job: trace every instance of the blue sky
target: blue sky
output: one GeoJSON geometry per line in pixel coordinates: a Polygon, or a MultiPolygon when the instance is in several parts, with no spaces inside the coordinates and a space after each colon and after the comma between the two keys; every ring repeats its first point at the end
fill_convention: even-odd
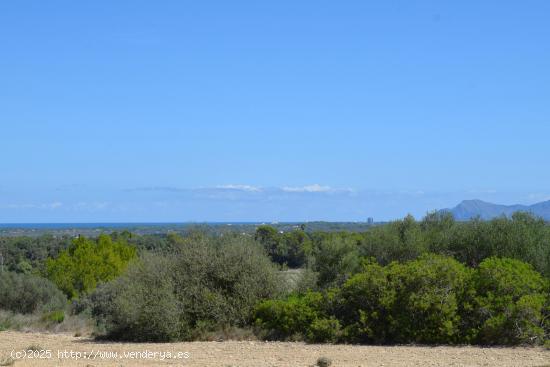
{"type": "Polygon", "coordinates": [[[409,213],[420,216],[432,209],[453,206],[463,199],[478,198],[501,203],[532,203],[550,198],[550,143],[550,2],[456,1],[283,1],[243,1],[90,1],[0,1],[0,222],[354,220],[399,218],[409,213]]]}

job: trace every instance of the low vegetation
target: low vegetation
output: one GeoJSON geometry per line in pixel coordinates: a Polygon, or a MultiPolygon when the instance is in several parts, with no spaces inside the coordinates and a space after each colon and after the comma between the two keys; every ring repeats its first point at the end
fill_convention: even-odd
{"type": "Polygon", "coordinates": [[[304,340],[308,342],[379,344],[410,343],[435,344],[526,345],[549,345],[550,334],[550,225],[524,212],[490,221],[455,222],[449,214],[432,213],[419,222],[410,216],[388,224],[370,227],[364,232],[334,232],[308,231],[307,224],[283,232],[269,226],[259,226],[254,234],[231,232],[209,233],[190,231],[184,235],[175,234],[143,236],[123,232],[91,238],[43,237],[0,237],[0,246],[4,259],[4,270],[0,275],[0,327],[17,329],[37,326],[56,329],[93,324],[97,335],[105,338],[138,341],[164,341],[210,339],[250,336],[276,340],[304,340]]]}
{"type": "Polygon", "coordinates": [[[138,341],[156,341],[189,340],[199,337],[204,333],[233,326],[244,327],[250,324],[252,310],[260,300],[276,296],[278,280],[276,270],[259,246],[252,241],[243,241],[237,237],[223,238],[213,241],[204,237],[197,237],[192,240],[182,240],[174,256],[146,255],[130,267],[125,275],[97,290],[90,297],[94,316],[102,321],[108,337],[138,341]]]}
{"type": "Polygon", "coordinates": [[[255,311],[255,322],[262,329],[267,331],[266,337],[285,340],[300,339],[312,342],[335,342],[381,344],[406,343],[441,344],[462,344],[466,343],[512,345],[523,344],[542,344],[550,327],[548,316],[548,282],[530,266],[517,260],[494,258],[485,259],[477,269],[471,269],[451,258],[438,255],[423,255],[418,259],[403,263],[394,262],[384,267],[372,261],[367,261],[360,272],[347,280],[341,287],[300,295],[294,294],[282,300],[268,300],[259,304],[255,311]]]}
{"type": "Polygon", "coordinates": [[[67,299],[64,294],[49,280],[35,275],[31,275],[12,272],[2,272],[0,275],[0,309],[25,314],[29,314],[39,312],[47,312],[66,309],[67,299]]]}

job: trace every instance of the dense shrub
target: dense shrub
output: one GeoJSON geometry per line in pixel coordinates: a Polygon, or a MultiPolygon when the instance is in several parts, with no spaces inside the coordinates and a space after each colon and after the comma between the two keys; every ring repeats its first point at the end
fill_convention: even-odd
{"type": "Polygon", "coordinates": [[[333,317],[329,317],[327,318],[318,318],[313,321],[309,326],[306,333],[306,341],[314,343],[320,343],[324,342],[333,343],[339,341],[341,337],[341,328],[339,320],[333,317]]]}
{"type": "Polygon", "coordinates": [[[404,263],[393,263],[384,268],[374,263],[367,263],[363,271],[346,282],[337,296],[338,302],[336,314],[342,321],[345,336],[349,341],[377,343],[394,342],[441,343],[458,342],[461,322],[460,315],[461,307],[468,292],[471,272],[453,259],[434,255],[426,255],[417,260],[404,263]]]}
{"type": "Polygon", "coordinates": [[[264,301],[257,306],[254,313],[255,325],[264,330],[265,335],[268,339],[291,340],[305,340],[311,342],[334,342],[338,340],[340,335],[340,324],[338,320],[327,315],[327,308],[328,296],[318,292],[308,292],[302,295],[293,294],[284,299],[264,301]]]}
{"type": "Polygon", "coordinates": [[[254,316],[256,325],[267,331],[267,337],[271,339],[303,339],[311,324],[320,317],[321,312],[320,307],[323,297],[321,293],[313,292],[309,292],[302,296],[296,295],[292,295],[283,300],[267,300],[259,304],[255,309],[254,316]]]}
{"type": "Polygon", "coordinates": [[[354,276],[345,283],[337,293],[334,311],[343,326],[343,336],[346,341],[357,343],[383,343],[391,339],[389,324],[391,320],[391,312],[395,304],[396,292],[390,285],[387,269],[371,261],[367,261],[362,272],[354,276]]]}
{"type": "Polygon", "coordinates": [[[471,327],[477,332],[477,342],[484,344],[511,344],[542,343],[545,332],[545,319],[545,307],[548,295],[548,285],[546,280],[529,265],[517,260],[509,259],[491,258],[483,261],[478,268],[474,278],[477,295],[474,302],[475,310],[471,327]]]}
{"type": "Polygon", "coordinates": [[[495,256],[513,258],[529,263],[538,271],[546,276],[550,276],[550,226],[541,219],[527,213],[517,212],[511,218],[503,217],[487,221],[476,219],[465,222],[456,222],[450,213],[437,212],[428,214],[422,221],[416,221],[411,217],[374,227],[361,235],[362,239],[359,248],[360,254],[365,257],[373,257],[384,266],[392,261],[404,261],[413,259],[426,252],[430,252],[452,256],[457,260],[471,267],[476,267],[486,258],[495,256]]]}
{"type": "Polygon", "coordinates": [[[13,312],[26,314],[38,312],[47,312],[57,310],[63,310],[66,306],[67,300],[63,293],[49,280],[37,276],[8,272],[0,272],[0,309],[8,310],[13,312]]]}
{"type": "Polygon", "coordinates": [[[293,295],[285,299],[265,301],[255,309],[256,325],[262,328],[270,338],[291,339],[298,335],[308,341],[336,341],[356,343],[405,343],[444,344],[465,343],[494,344],[542,344],[550,331],[550,300],[548,292],[548,280],[544,278],[529,265],[517,260],[493,258],[484,260],[477,269],[468,268],[450,257],[427,254],[415,260],[402,263],[394,262],[386,266],[381,266],[374,260],[365,261],[362,271],[350,278],[340,287],[326,290],[322,293],[307,293],[303,295],[293,295]]]}
{"type": "Polygon", "coordinates": [[[91,296],[92,306],[92,315],[97,318],[101,326],[105,327],[110,337],[117,339],[130,339],[136,341],[153,341],[158,342],[176,340],[185,335],[187,328],[180,314],[181,305],[178,301],[173,276],[173,262],[164,257],[151,255],[147,255],[142,261],[134,263],[129,269],[127,273],[113,282],[100,286],[91,296]]]}
{"type": "Polygon", "coordinates": [[[215,239],[201,236],[179,241],[177,253],[171,258],[159,256],[144,256],[139,263],[131,265],[127,273],[115,281],[100,288],[91,296],[94,316],[104,323],[108,336],[112,338],[141,341],[150,340],[156,341],[185,340],[196,338],[198,332],[205,332],[228,326],[245,326],[250,324],[252,309],[259,301],[277,295],[278,280],[276,270],[260,248],[253,241],[245,242],[231,236],[215,239]]]}
{"type": "Polygon", "coordinates": [[[46,260],[46,274],[68,297],[75,298],[83,293],[87,293],[96,288],[99,283],[115,279],[125,270],[128,264],[136,255],[136,249],[132,246],[127,245],[124,241],[113,241],[111,237],[106,235],[100,235],[96,241],[82,237],[77,238],[67,250],[61,252],[57,258],[46,260]]]}
{"type": "Polygon", "coordinates": [[[420,259],[401,264],[393,263],[389,266],[388,275],[392,290],[396,292],[395,301],[391,314],[391,331],[394,342],[437,343],[450,343],[459,342],[462,307],[467,306],[466,301],[471,292],[471,271],[463,265],[451,258],[435,255],[424,255],[420,259]]]}
{"type": "Polygon", "coordinates": [[[416,259],[426,253],[434,253],[446,256],[451,256],[460,262],[470,267],[476,267],[485,259],[491,257],[505,257],[520,260],[532,265],[535,270],[548,277],[550,276],[550,225],[528,213],[517,212],[511,218],[503,217],[487,221],[476,219],[466,222],[456,222],[450,213],[436,212],[428,214],[422,221],[417,221],[411,216],[379,226],[375,226],[362,233],[309,233],[312,250],[307,264],[319,274],[317,287],[324,288],[340,284],[360,269],[355,265],[358,258],[374,258],[380,265],[387,265],[394,261],[404,262],[416,259]]]}
{"type": "Polygon", "coordinates": [[[177,251],[174,274],[177,288],[182,290],[180,300],[185,308],[193,323],[199,320],[207,320],[217,324],[246,325],[250,320],[252,310],[259,300],[274,296],[279,290],[280,279],[273,265],[259,246],[251,240],[236,236],[227,235],[221,238],[201,237],[195,239],[191,242],[183,243],[177,251]]]}

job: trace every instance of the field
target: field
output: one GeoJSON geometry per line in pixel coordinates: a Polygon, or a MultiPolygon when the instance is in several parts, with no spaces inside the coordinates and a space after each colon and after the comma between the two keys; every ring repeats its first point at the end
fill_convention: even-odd
{"type": "Polygon", "coordinates": [[[217,367],[236,366],[258,367],[262,366],[283,367],[313,366],[319,356],[331,358],[333,367],[384,366],[536,366],[550,365],[550,351],[539,348],[490,348],[468,347],[430,347],[408,346],[383,347],[377,346],[323,345],[312,345],[297,343],[245,341],[207,342],[141,344],[137,343],[117,343],[97,342],[85,337],[75,337],[69,334],[28,333],[7,331],[0,333],[0,348],[2,365],[10,365],[9,355],[12,350],[37,349],[51,350],[52,358],[38,359],[20,359],[13,362],[13,366],[188,366],[208,366],[217,367]],[[104,358],[98,357],[91,359],[60,358],[57,351],[71,353],[100,353],[104,358]],[[180,358],[161,359],[161,353],[180,353],[180,358]],[[107,354],[115,352],[117,357],[107,354]],[[154,357],[153,352],[159,352],[154,357]]]}

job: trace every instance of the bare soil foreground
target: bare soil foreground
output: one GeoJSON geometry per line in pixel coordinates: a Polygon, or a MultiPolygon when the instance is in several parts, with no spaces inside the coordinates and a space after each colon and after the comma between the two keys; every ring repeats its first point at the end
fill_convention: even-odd
{"type": "Polygon", "coordinates": [[[319,357],[331,358],[333,367],[348,366],[481,366],[550,366],[550,351],[539,348],[488,348],[466,347],[432,347],[402,346],[390,347],[335,345],[310,345],[299,343],[280,343],[249,341],[170,343],[163,344],[135,343],[114,343],[96,342],[88,338],[81,338],[66,334],[29,333],[5,331],[0,333],[0,365],[28,366],[205,366],[228,367],[247,366],[254,367],[269,366],[292,367],[314,365],[319,357]],[[29,354],[35,354],[32,359],[29,354]]]}

